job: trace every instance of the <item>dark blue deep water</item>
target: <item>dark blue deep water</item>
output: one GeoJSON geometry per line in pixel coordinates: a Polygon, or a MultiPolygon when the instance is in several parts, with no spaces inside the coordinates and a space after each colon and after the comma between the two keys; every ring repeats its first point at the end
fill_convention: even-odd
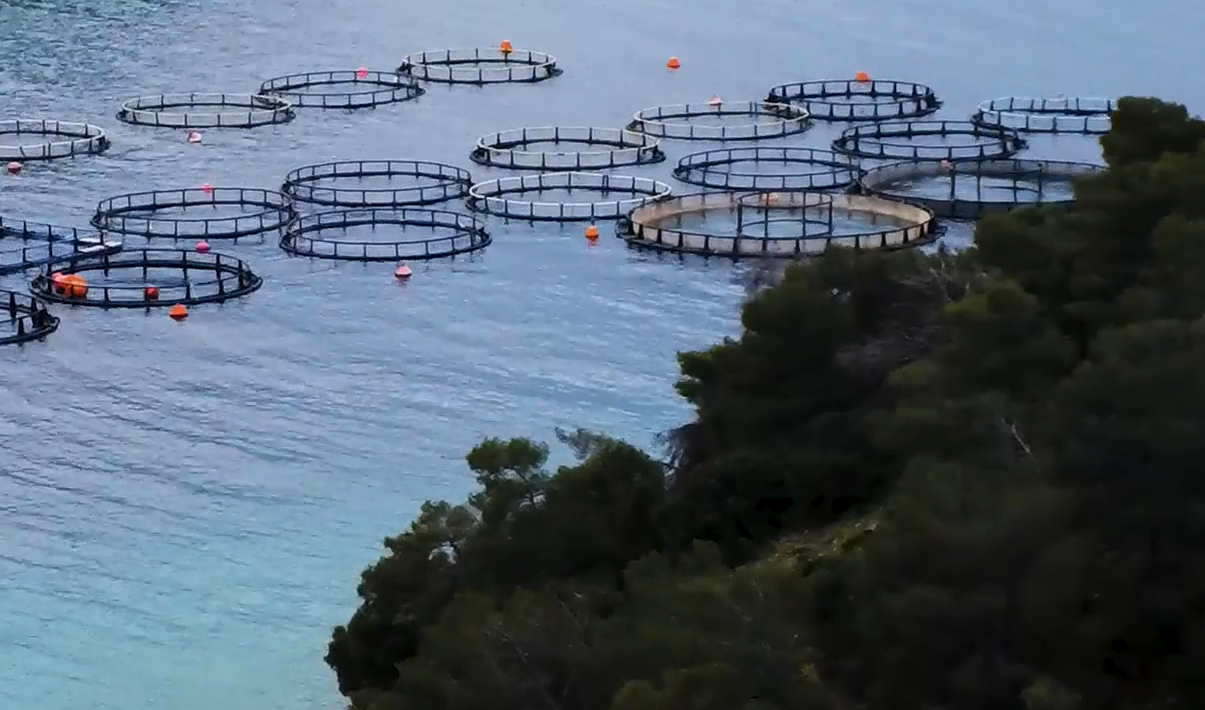
{"type": "MultiPolygon", "coordinates": [[[[271,243],[218,246],[250,261],[268,280],[264,290],[241,302],[198,308],[184,325],[162,315],[60,308],[62,329],[43,343],[0,349],[0,708],[50,710],[287,710],[339,708],[332,676],[321,661],[330,629],[354,609],[356,574],[377,556],[381,538],[404,528],[424,498],[461,498],[472,486],[461,456],[484,435],[550,437],[555,426],[589,426],[645,444],[690,414],[673,393],[674,354],[736,332],[743,277],[731,264],[643,256],[627,251],[606,226],[599,246],[589,249],[578,226],[563,228],[491,221],[496,243],[476,258],[418,266],[408,286],[394,284],[388,264],[364,266],[287,258],[271,243]]],[[[102,124],[114,146],[107,155],[29,167],[20,177],[0,176],[0,215],[82,226],[100,198],[130,191],[211,184],[275,188],[291,167],[339,159],[429,159],[471,166],[466,155],[479,134],[526,125],[621,125],[640,107],[691,101],[762,98],[773,83],[869,74],[932,84],[946,102],[942,117],[964,118],[981,99],[1010,95],[1155,95],[1203,106],[1205,79],[1197,69],[1205,12],[1199,2],[932,0],[813,1],[509,0],[442,2],[275,0],[0,0],[0,118],[43,117],[102,124]],[[123,97],[181,91],[249,92],[269,77],[314,69],[392,69],[408,51],[495,45],[502,38],[559,56],[566,75],[536,86],[435,87],[419,101],[356,113],[303,110],[293,124],[250,131],[206,131],[202,146],[188,145],[177,131],[124,126],[112,118],[123,97]],[[662,69],[670,54],[682,58],[681,72],[662,69]]],[[[1092,140],[1039,141],[1031,152],[1049,158],[1095,157],[1092,140]]],[[[670,143],[670,163],[637,172],[665,177],[677,156],[704,146],[670,143]]],[[[824,147],[834,134],[822,126],[793,142],[824,147]]]]}

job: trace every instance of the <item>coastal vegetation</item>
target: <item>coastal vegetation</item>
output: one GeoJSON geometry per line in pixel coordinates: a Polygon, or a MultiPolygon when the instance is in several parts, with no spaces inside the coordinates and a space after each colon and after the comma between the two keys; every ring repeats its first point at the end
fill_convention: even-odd
{"type": "Polygon", "coordinates": [[[842,253],[790,267],[780,283],[756,293],[742,308],[742,336],[679,357],[678,393],[694,408],[694,420],[667,435],[664,457],[589,431],[557,433],[578,456],[575,464],[549,470],[547,446],[524,439],[483,441],[466,456],[479,487],[464,503],[429,502],[359,580],[360,608],[334,632],[326,658],[344,695],[359,710],[1142,710],[1205,707],[1205,260],[1205,124],[1174,103],[1127,97],[1101,142],[1108,170],[1079,180],[1072,210],[1024,209],[980,222],[973,248],[960,253],[842,253]]]}

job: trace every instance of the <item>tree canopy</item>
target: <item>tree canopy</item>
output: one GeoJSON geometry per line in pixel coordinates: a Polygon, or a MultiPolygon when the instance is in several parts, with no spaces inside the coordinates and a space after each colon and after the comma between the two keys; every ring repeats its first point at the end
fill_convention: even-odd
{"type": "Polygon", "coordinates": [[[668,436],[668,460],[592,432],[557,433],[577,454],[576,464],[548,470],[548,447],[525,439],[484,441],[466,457],[479,488],[465,503],[429,502],[360,579],[361,604],[347,625],[336,628],[326,656],[343,692],[358,710],[1153,710],[1205,706],[1205,478],[1197,467],[1205,460],[1205,124],[1176,104],[1129,97],[1120,102],[1102,146],[1108,170],[1078,179],[1072,209],[1025,208],[979,223],[973,248],[961,253],[839,253],[790,267],[778,284],[754,294],[742,308],[742,336],[680,357],[679,393],[695,408],[694,419],[668,436]]]}

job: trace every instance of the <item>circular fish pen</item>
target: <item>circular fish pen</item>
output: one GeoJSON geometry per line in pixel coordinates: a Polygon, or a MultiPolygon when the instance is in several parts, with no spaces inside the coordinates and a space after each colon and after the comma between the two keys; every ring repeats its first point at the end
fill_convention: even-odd
{"type": "Polygon", "coordinates": [[[469,49],[448,49],[419,52],[407,55],[397,69],[397,73],[421,81],[450,84],[468,84],[535,83],[556,77],[563,73],[557,65],[557,59],[549,53],[528,50],[493,48],[473,48],[469,49]]]}
{"type": "Polygon", "coordinates": [[[738,196],[736,203],[736,224],[734,234],[744,247],[752,240],[761,242],[758,254],[764,254],[775,250],[772,245],[784,241],[793,242],[796,254],[806,253],[800,247],[808,241],[831,236],[834,229],[833,196],[817,193],[793,192],[782,194],[770,192],[757,192],[738,196]]]}
{"type": "Polygon", "coordinates": [[[116,253],[123,248],[120,240],[106,238],[98,232],[31,222],[0,217],[0,274],[18,273],[45,265],[51,265],[81,257],[116,253]]]}
{"type": "Polygon", "coordinates": [[[116,196],[100,201],[91,224],[104,233],[116,233],[147,238],[227,240],[278,233],[296,216],[291,201],[285,194],[253,188],[202,187],[181,189],[149,191],[116,196]],[[190,216],[203,209],[208,209],[211,216],[190,216]]]}
{"type": "Polygon", "coordinates": [[[618,235],[633,247],[677,253],[736,258],[793,258],[822,255],[835,246],[859,250],[907,248],[931,242],[935,237],[935,215],[925,207],[866,195],[847,194],[707,192],[673,197],[636,207],[619,224],[618,235]]]}
{"type": "Polygon", "coordinates": [[[331,109],[359,109],[412,100],[423,95],[425,91],[422,87],[397,74],[362,70],[344,70],[293,74],[266,80],[259,88],[259,94],[281,97],[296,107],[331,109]]]}
{"type": "Polygon", "coordinates": [[[19,161],[47,160],[102,153],[111,145],[103,129],[90,124],[37,119],[0,120],[0,160],[19,161]]]}
{"type": "Polygon", "coordinates": [[[489,245],[491,240],[484,221],[471,215],[441,210],[409,208],[396,210],[374,209],[359,211],[333,211],[300,216],[287,230],[280,240],[280,247],[290,254],[315,258],[352,261],[380,261],[425,260],[447,257],[478,251],[489,245]],[[373,239],[354,237],[358,227],[367,227],[373,239]]]}
{"type": "Polygon", "coordinates": [[[71,261],[60,268],[44,267],[30,285],[31,292],[44,300],[61,303],[104,308],[145,308],[218,303],[248,295],[261,288],[263,280],[244,262],[234,257],[213,252],[203,253],[181,249],[141,249],[71,261]]]}
{"type": "Polygon", "coordinates": [[[56,331],[60,323],[60,319],[49,312],[45,303],[30,295],[0,288],[0,307],[5,310],[9,327],[7,331],[0,330],[0,345],[18,344],[42,339],[56,331]]]}
{"type": "Polygon", "coordinates": [[[1110,99],[1092,98],[1037,98],[1005,97],[982,102],[971,120],[977,124],[1031,133],[1105,134],[1110,130],[1112,114],[1116,107],[1116,102],[1110,99]]]}
{"type": "Polygon", "coordinates": [[[657,139],[644,133],[612,128],[582,127],[559,127],[535,127],[507,130],[489,134],[480,138],[470,157],[476,163],[488,166],[519,170],[565,171],[603,170],[626,166],[656,163],[666,160],[657,139]],[[581,150],[559,151],[559,147],[566,145],[581,146],[581,150]],[[539,150],[539,146],[547,146],[549,150],[539,150]]]}
{"type": "Polygon", "coordinates": [[[291,103],[277,96],[212,93],[181,93],[132,98],[123,102],[116,116],[119,121],[135,125],[189,129],[204,128],[250,128],[289,122],[295,118],[295,112],[291,103]]]}
{"type": "Polygon", "coordinates": [[[908,121],[857,125],[845,130],[832,144],[833,151],[852,157],[899,161],[962,161],[1007,158],[1025,148],[1028,143],[1013,129],[981,125],[967,121],[908,121]]]}
{"type": "Polygon", "coordinates": [[[846,188],[856,183],[861,171],[855,159],[832,151],[801,147],[785,147],[748,146],[744,147],[709,150],[688,154],[679,160],[672,174],[678,180],[695,186],[732,191],[808,191],[846,188]]]}
{"type": "Polygon", "coordinates": [[[804,132],[810,125],[809,113],[802,108],[788,104],[757,101],[742,101],[732,102],[712,101],[707,103],[668,105],[648,108],[637,111],[626,130],[642,132],[647,135],[665,139],[722,141],[753,140],[783,137],[804,132]],[[726,125],[723,121],[731,117],[740,117],[745,123],[726,125]]]}
{"type": "Polygon", "coordinates": [[[372,160],[368,161],[342,161],[304,166],[288,173],[280,192],[297,202],[344,208],[393,208],[434,204],[466,196],[472,184],[471,174],[463,168],[431,161],[403,160],[372,160]]]}
{"type": "Polygon", "coordinates": [[[812,119],[822,121],[869,121],[898,120],[923,116],[936,111],[942,106],[933,89],[923,84],[884,80],[861,80],[823,80],[782,84],[771,88],[766,100],[771,103],[796,105],[806,109],[812,119]]]}
{"type": "Polygon", "coordinates": [[[989,213],[1002,212],[1025,206],[1042,205],[1070,206],[1074,202],[1073,181],[1080,176],[1100,172],[1104,167],[1088,163],[1023,159],[1004,159],[963,163],[905,162],[872,168],[866,171],[860,181],[860,187],[865,193],[924,205],[939,217],[957,220],[975,220],[989,213]]]}
{"type": "Polygon", "coordinates": [[[533,175],[506,177],[478,183],[471,188],[467,204],[473,211],[514,219],[533,221],[588,221],[618,219],[634,208],[648,201],[661,199],[671,195],[672,189],[669,184],[648,178],[585,172],[553,172],[533,175]],[[559,192],[570,198],[581,192],[593,193],[603,198],[617,192],[631,196],[621,199],[600,199],[586,202],[574,201],[538,201],[521,199],[516,196],[540,192],[559,192]]]}

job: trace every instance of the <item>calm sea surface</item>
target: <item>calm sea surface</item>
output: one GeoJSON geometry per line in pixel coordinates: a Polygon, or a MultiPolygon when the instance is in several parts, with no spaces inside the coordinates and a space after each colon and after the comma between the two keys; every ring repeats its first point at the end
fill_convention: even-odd
{"type": "MultiPolygon", "coordinates": [[[[736,332],[742,278],[730,264],[649,257],[628,252],[605,225],[600,245],[589,249],[578,225],[563,228],[491,221],[496,243],[476,258],[418,266],[411,284],[395,285],[388,264],[367,266],[286,258],[272,243],[217,246],[248,260],[267,278],[264,290],[240,302],[200,308],[182,325],[162,315],[61,309],[62,329],[44,343],[0,349],[0,708],[41,710],[312,710],[339,708],[333,677],[321,660],[330,629],[351,614],[358,571],[377,557],[380,539],[405,527],[424,498],[462,498],[473,484],[461,458],[477,440],[489,435],[550,438],[555,426],[593,427],[643,444],[690,414],[673,393],[674,354],[736,332]]],[[[101,124],[114,140],[108,155],[30,167],[18,178],[0,176],[0,214],[81,226],[102,197],[131,191],[210,184],[275,188],[291,167],[339,159],[428,159],[464,165],[475,138],[490,131],[527,125],[621,125],[642,107],[710,98],[757,99],[778,82],[852,76],[855,71],[931,84],[946,102],[942,117],[963,119],[981,99],[1010,95],[1157,95],[1203,106],[1205,77],[1197,69],[1205,12],[1199,2],[916,0],[601,1],[321,2],[317,0],[0,1],[0,118],[44,117],[101,124]],[[206,131],[202,146],[188,145],[177,131],[125,126],[112,118],[123,97],[181,91],[252,92],[266,78],[302,71],[394,67],[408,51],[494,45],[502,39],[559,56],[566,75],[536,86],[435,87],[419,101],[360,112],[302,110],[293,124],[250,131],[206,131]],[[670,54],[682,58],[677,74],[662,69],[670,54]]],[[[1092,140],[1039,141],[1032,152],[1048,158],[1095,157],[1092,140]]],[[[669,163],[637,172],[665,177],[677,156],[705,146],[671,143],[669,163]]],[[[825,148],[834,132],[819,127],[793,142],[825,148]]],[[[474,167],[478,179],[499,174],[474,167]]],[[[25,288],[11,276],[1,286],[25,288]]]]}

